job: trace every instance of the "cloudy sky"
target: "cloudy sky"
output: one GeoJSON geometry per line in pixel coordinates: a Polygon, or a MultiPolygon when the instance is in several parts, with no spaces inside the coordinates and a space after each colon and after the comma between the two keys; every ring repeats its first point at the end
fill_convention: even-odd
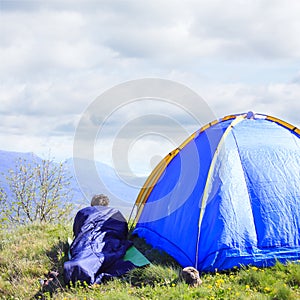
{"type": "MultiPolygon", "coordinates": [[[[54,1],[0,0],[0,102],[0,146],[2,150],[32,152],[45,156],[49,151],[59,161],[73,155],[74,135],[81,121],[86,117],[89,106],[104,93],[125,82],[146,78],[167,79],[188,87],[204,99],[216,119],[228,114],[253,111],[276,116],[300,128],[300,2],[296,0],[239,0],[218,1],[214,0],[162,1],[76,1],[66,0],[54,1]]],[[[199,128],[199,122],[193,122],[188,113],[174,106],[161,106],[150,99],[114,107],[114,103],[104,99],[113,111],[96,122],[90,114],[87,119],[99,128],[98,137],[93,143],[96,159],[112,164],[113,148],[120,132],[123,140],[130,139],[126,155],[130,166],[138,172],[148,171],[159,158],[175,147],[177,141],[174,137],[178,128],[172,123],[181,124],[189,135],[199,128]],[[125,135],[123,129],[129,127],[130,134],[125,135]],[[156,129],[151,131],[149,123],[156,129]],[[105,119],[106,125],[101,127],[105,119]]]]}

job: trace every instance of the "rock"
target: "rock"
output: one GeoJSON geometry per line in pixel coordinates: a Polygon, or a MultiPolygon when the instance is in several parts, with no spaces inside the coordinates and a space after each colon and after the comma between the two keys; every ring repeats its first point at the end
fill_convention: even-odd
{"type": "Polygon", "coordinates": [[[183,269],[181,273],[182,277],[185,281],[188,284],[193,287],[196,287],[202,284],[202,280],[200,278],[199,272],[193,267],[187,267],[183,269]]]}

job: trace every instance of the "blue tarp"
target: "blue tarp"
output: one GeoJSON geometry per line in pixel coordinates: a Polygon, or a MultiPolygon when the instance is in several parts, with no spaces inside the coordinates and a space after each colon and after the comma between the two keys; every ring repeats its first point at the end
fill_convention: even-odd
{"type": "Polygon", "coordinates": [[[106,279],[124,274],[135,267],[130,261],[124,261],[123,258],[127,250],[133,244],[127,240],[128,230],[128,226],[126,221],[122,214],[117,209],[100,206],[93,206],[82,209],[78,212],[74,220],[73,231],[75,236],[70,248],[71,260],[64,263],[64,278],[66,283],[80,281],[89,284],[99,283],[106,279]]]}
{"type": "Polygon", "coordinates": [[[145,238],[148,243],[169,253],[184,267],[193,266],[202,271],[210,271],[226,269],[236,266],[250,264],[258,266],[272,265],[277,260],[282,261],[300,259],[300,141],[299,134],[277,122],[272,121],[261,115],[257,115],[253,118],[241,117],[227,118],[201,131],[186,145],[178,153],[166,167],[150,192],[133,233],[145,238]]]}

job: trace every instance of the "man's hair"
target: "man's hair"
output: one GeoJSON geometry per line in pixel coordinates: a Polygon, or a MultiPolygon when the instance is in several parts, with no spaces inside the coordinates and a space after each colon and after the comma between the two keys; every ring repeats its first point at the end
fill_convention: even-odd
{"type": "Polygon", "coordinates": [[[91,202],[91,206],[108,206],[109,204],[109,199],[106,195],[102,194],[98,194],[100,195],[94,195],[92,198],[91,202]]]}

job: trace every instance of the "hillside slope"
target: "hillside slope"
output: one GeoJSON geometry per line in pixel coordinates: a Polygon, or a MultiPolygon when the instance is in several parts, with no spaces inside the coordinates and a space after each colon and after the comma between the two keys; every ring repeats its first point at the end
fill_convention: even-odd
{"type": "MultiPolygon", "coordinates": [[[[180,269],[175,265],[168,265],[162,260],[158,263],[145,268],[135,269],[124,277],[113,280],[103,284],[90,287],[83,285],[67,287],[63,281],[62,271],[64,262],[67,258],[67,239],[71,234],[71,225],[44,225],[26,226],[0,232],[0,299],[119,299],[260,299],[300,299],[300,267],[299,262],[286,264],[286,266],[279,264],[271,268],[261,269],[254,267],[235,269],[222,273],[217,272],[213,273],[201,274],[203,284],[196,288],[191,288],[179,278],[180,269]],[[44,282],[50,270],[58,271],[58,281],[42,292],[40,282],[44,282]]],[[[156,258],[160,256],[160,252],[147,249],[146,255],[150,253],[156,258]]]]}

